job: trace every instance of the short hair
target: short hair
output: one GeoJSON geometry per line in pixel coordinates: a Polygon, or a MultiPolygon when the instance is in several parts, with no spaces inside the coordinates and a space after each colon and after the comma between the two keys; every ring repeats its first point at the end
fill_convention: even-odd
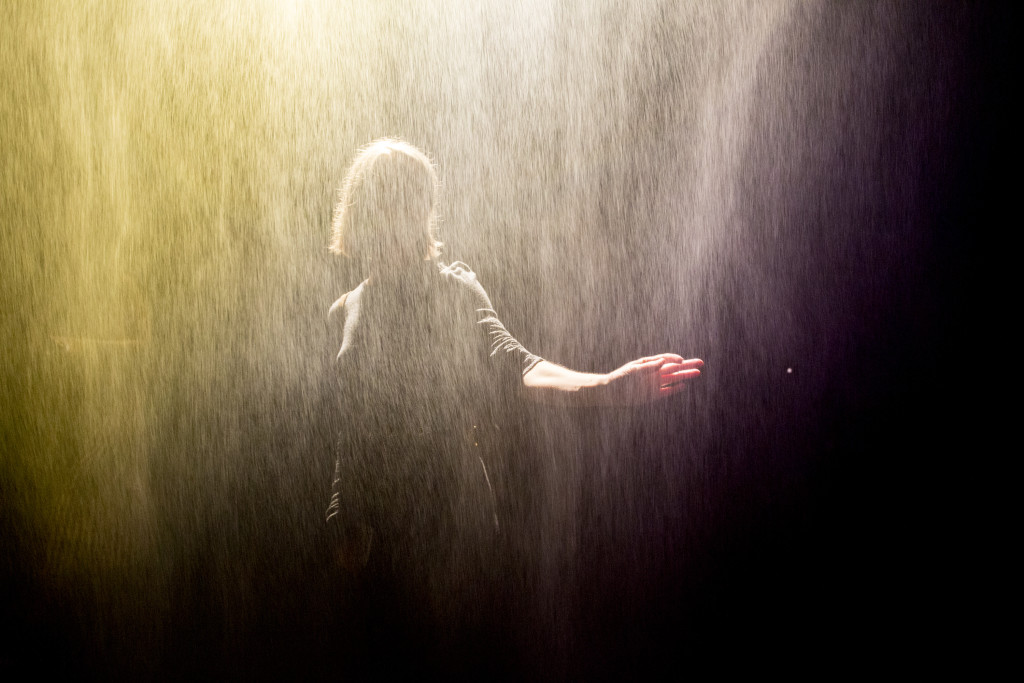
{"type": "Polygon", "coordinates": [[[333,253],[358,258],[389,251],[420,255],[424,258],[437,258],[442,245],[436,238],[436,212],[438,181],[434,165],[425,153],[409,143],[393,138],[381,138],[362,148],[354,159],[339,190],[332,222],[332,235],[329,247],[333,253]]]}

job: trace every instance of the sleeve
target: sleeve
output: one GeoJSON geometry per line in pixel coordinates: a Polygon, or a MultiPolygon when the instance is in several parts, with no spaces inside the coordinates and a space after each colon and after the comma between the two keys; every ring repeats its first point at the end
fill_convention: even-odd
{"type": "Polygon", "coordinates": [[[528,351],[505,327],[494,310],[489,297],[472,270],[462,262],[455,262],[442,268],[442,273],[451,278],[455,279],[471,299],[475,312],[477,325],[481,327],[489,345],[489,355],[493,363],[498,366],[500,371],[521,377],[544,359],[528,351]]]}
{"type": "Polygon", "coordinates": [[[331,486],[331,495],[326,514],[329,532],[336,543],[341,543],[353,524],[362,519],[357,474],[359,470],[356,459],[362,452],[361,431],[358,427],[359,417],[353,413],[361,406],[354,396],[358,391],[358,374],[354,371],[357,364],[352,352],[352,332],[359,316],[359,288],[340,297],[331,307],[327,319],[327,329],[329,362],[326,369],[331,400],[331,431],[334,435],[335,466],[331,486]]]}

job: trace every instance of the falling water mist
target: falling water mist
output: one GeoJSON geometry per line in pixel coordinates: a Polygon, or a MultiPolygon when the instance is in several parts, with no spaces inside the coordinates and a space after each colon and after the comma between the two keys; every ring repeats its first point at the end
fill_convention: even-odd
{"type": "Polygon", "coordinates": [[[363,275],[326,251],[334,192],[357,147],[381,135],[401,136],[431,153],[442,174],[441,233],[447,256],[473,265],[510,330],[533,352],[573,367],[602,372],[643,354],[672,351],[707,360],[704,384],[675,401],[626,413],[520,410],[514,448],[519,468],[507,483],[523,510],[518,563],[507,572],[522,584],[522,645],[556,676],[623,663],[645,651],[660,664],[734,637],[756,643],[783,602],[772,593],[780,584],[810,622],[851,603],[828,592],[838,546],[815,517],[838,520],[828,496],[843,498],[851,461],[876,443],[859,428],[920,390],[941,350],[923,342],[952,328],[944,271],[957,238],[933,229],[943,212],[968,212],[947,195],[972,160],[957,136],[979,116],[957,102],[982,96],[968,87],[986,17],[945,4],[687,3],[374,3],[299,0],[277,3],[7,3],[0,11],[2,97],[2,343],[4,600],[20,630],[0,661],[19,661],[19,646],[47,640],[68,654],[59,665],[142,672],[259,671],[264,646],[284,654],[280,667],[328,666],[332,633],[298,626],[324,611],[318,587],[333,580],[317,562],[333,443],[324,316],[330,303],[363,275]]]}

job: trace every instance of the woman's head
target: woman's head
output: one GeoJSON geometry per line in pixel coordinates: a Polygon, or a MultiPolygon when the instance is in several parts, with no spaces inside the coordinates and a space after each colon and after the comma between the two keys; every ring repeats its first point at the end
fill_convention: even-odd
{"type": "Polygon", "coordinates": [[[437,256],[441,245],[435,238],[435,211],[438,189],[438,180],[433,164],[421,150],[399,139],[378,139],[361,150],[353,162],[339,191],[333,218],[330,248],[334,253],[368,260],[379,266],[393,265],[399,266],[437,256]]]}

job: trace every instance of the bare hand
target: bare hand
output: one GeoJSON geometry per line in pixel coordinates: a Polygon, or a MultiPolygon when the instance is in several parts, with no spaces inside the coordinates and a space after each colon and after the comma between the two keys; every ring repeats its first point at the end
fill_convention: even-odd
{"type": "Polygon", "coordinates": [[[611,391],[613,403],[642,404],[665,398],[683,390],[688,382],[700,377],[700,369],[705,364],[699,359],[685,359],[675,354],[666,353],[655,356],[642,358],[629,362],[608,375],[609,380],[608,387],[611,391]]]}

